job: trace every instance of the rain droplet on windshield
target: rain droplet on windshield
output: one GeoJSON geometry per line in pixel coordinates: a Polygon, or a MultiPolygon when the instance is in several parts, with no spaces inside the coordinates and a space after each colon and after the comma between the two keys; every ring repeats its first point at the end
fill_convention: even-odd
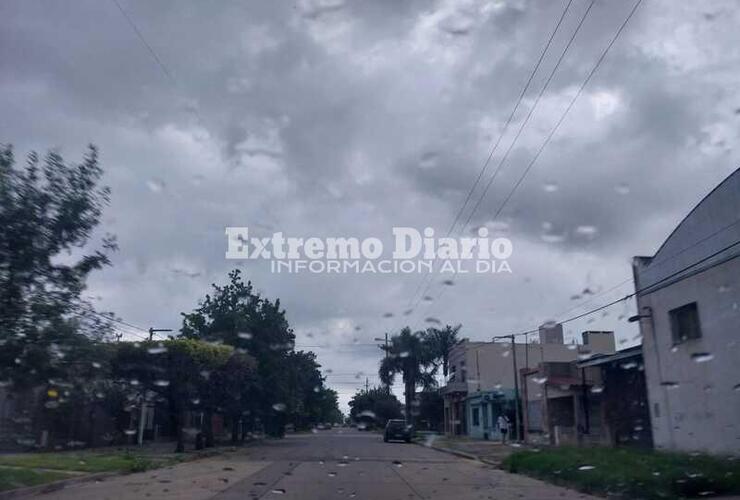
{"type": "Polygon", "coordinates": [[[581,225],[576,227],[575,232],[578,235],[590,239],[594,238],[598,234],[598,230],[595,226],[589,225],[581,225]]]}
{"type": "Polygon", "coordinates": [[[276,403],[272,405],[272,407],[275,411],[282,412],[286,410],[286,405],[283,403],[276,403]]]}
{"type": "Polygon", "coordinates": [[[558,191],[559,187],[557,183],[551,182],[547,183],[546,182],[543,186],[544,191],[549,193],[558,191]]]}
{"type": "Polygon", "coordinates": [[[714,356],[713,354],[704,352],[696,352],[698,353],[693,353],[691,354],[691,358],[694,362],[698,363],[702,363],[707,362],[713,360],[714,356]]]}
{"type": "Polygon", "coordinates": [[[154,193],[159,193],[163,191],[165,187],[165,183],[162,179],[158,178],[152,178],[146,182],[147,187],[154,193]]]}
{"type": "Polygon", "coordinates": [[[620,183],[614,188],[617,193],[621,195],[624,195],[629,194],[630,190],[629,184],[625,183],[620,183]]]}
{"type": "Polygon", "coordinates": [[[149,348],[148,347],[147,352],[150,354],[161,354],[167,352],[167,348],[165,347],[160,343],[158,346],[149,348]]]}

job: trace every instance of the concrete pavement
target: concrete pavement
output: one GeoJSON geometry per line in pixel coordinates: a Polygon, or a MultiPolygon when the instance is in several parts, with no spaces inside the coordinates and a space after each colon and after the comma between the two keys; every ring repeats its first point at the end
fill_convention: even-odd
{"type": "Polygon", "coordinates": [[[34,498],[73,500],[126,500],[146,498],[173,498],[193,500],[280,499],[320,500],[343,499],[450,499],[461,500],[484,499],[519,499],[523,498],[554,499],[594,498],[522,476],[510,474],[479,462],[461,458],[418,445],[401,443],[384,443],[378,434],[342,429],[309,434],[291,435],[282,440],[271,441],[216,457],[157,470],[112,478],[96,483],[81,484],[34,498]]]}

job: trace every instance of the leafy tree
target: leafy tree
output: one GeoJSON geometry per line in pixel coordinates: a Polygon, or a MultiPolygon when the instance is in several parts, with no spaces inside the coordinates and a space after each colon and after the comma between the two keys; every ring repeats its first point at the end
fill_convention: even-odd
{"type": "Polygon", "coordinates": [[[131,390],[136,392],[136,400],[140,401],[148,397],[148,393],[157,394],[166,399],[169,409],[171,420],[177,436],[176,452],[184,452],[185,422],[185,412],[190,409],[203,409],[199,406],[202,399],[207,402],[204,411],[213,411],[207,405],[213,401],[208,395],[212,388],[209,382],[211,374],[223,368],[228,362],[233,352],[233,348],[229,346],[219,345],[193,339],[173,339],[164,342],[120,343],[116,357],[113,362],[114,373],[130,386],[131,390]]]}
{"type": "Polygon", "coordinates": [[[424,427],[429,430],[439,430],[443,429],[444,400],[439,390],[423,390],[418,394],[417,421],[419,425],[424,427]]]}
{"type": "Polygon", "coordinates": [[[0,380],[11,380],[18,389],[31,387],[63,374],[60,364],[55,362],[69,345],[81,343],[73,338],[77,334],[99,339],[110,333],[107,325],[99,320],[90,320],[90,306],[80,297],[90,273],[110,263],[107,253],[115,249],[114,237],[104,236],[100,249],[85,254],[85,250],[99,222],[103,209],[109,202],[110,189],[99,185],[103,170],[99,167],[97,148],[90,146],[82,162],[76,165],[67,164],[58,153],[49,153],[42,162],[35,153],[29,154],[25,166],[17,167],[11,146],[0,146],[0,345],[0,380]]]}
{"type": "Polygon", "coordinates": [[[281,309],[279,299],[273,302],[254,292],[251,282],[243,283],[239,269],[229,272],[229,283],[223,286],[212,284],[213,293],[206,296],[192,313],[183,313],[183,324],[181,331],[182,337],[222,342],[250,355],[256,360],[256,377],[249,400],[251,406],[243,408],[254,418],[260,418],[266,425],[266,430],[273,435],[281,435],[285,418],[286,400],[289,396],[289,385],[286,361],[288,355],[293,349],[295,337],[285,317],[285,311],[281,309]]]}
{"type": "Polygon", "coordinates": [[[391,337],[389,344],[380,346],[387,354],[381,362],[379,372],[380,380],[389,387],[397,374],[401,374],[404,384],[405,416],[409,424],[413,422],[411,410],[414,403],[417,386],[428,387],[434,385],[434,363],[435,354],[423,332],[412,332],[409,327],[404,327],[399,334],[391,337]]]}
{"type": "Polygon", "coordinates": [[[460,341],[458,335],[462,325],[459,324],[454,327],[447,325],[442,329],[434,328],[427,329],[426,335],[435,359],[441,362],[444,379],[447,380],[449,363],[449,354],[452,348],[456,346],[460,341]]]}
{"type": "Polygon", "coordinates": [[[350,418],[355,421],[371,420],[380,425],[384,425],[390,419],[397,419],[402,417],[401,404],[394,394],[392,394],[388,386],[359,391],[353,396],[349,403],[350,409],[350,418]]]}

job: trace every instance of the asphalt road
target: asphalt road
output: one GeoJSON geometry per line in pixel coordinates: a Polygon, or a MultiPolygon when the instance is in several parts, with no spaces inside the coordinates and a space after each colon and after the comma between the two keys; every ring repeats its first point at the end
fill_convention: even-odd
{"type": "Polygon", "coordinates": [[[536,498],[541,499],[590,498],[573,491],[556,487],[518,475],[512,475],[475,461],[464,459],[414,444],[398,443],[384,443],[380,434],[341,429],[305,435],[297,435],[250,450],[243,459],[270,462],[263,469],[215,496],[213,500],[257,499],[299,499],[303,500],[364,499],[392,500],[397,499],[505,499],[536,498]]]}
{"type": "Polygon", "coordinates": [[[525,498],[548,499],[593,498],[582,494],[522,476],[507,473],[476,461],[464,459],[415,444],[384,443],[381,435],[349,429],[336,429],[310,434],[290,435],[282,440],[270,440],[216,457],[146,472],[80,484],[42,495],[37,498],[69,500],[122,500],[157,498],[196,500],[293,499],[299,500],[366,499],[380,500],[409,499],[518,499],[525,498]]]}

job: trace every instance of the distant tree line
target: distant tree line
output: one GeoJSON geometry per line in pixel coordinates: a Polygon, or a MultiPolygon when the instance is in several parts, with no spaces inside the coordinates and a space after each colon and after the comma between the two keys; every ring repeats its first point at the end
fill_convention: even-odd
{"type": "Polygon", "coordinates": [[[218,414],[230,424],[232,441],[243,439],[246,432],[260,429],[278,437],[288,423],[303,429],[320,422],[341,422],[336,392],[326,387],[314,352],[294,351],[294,336],[278,300],[272,301],[254,292],[251,282],[244,282],[238,269],[230,273],[226,285],[215,285],[191,313],[183,313],[180,335],[163,341],[114,341],[114,315],[98,312],[83,296],[89,274],[110,264],[109,253],[117,249],[114,236],[103,235],[98,249],[86,254],[111,192],[100,184],[102,173],[96,148],[90,146],[81,164],[66,164],[60,155],[51,152],[42,160],[33,153],[21,167],[17,166],[11,146],[0,146],[0,388],[15,399],[33,398],[28,418],[15,416],[19,429],[16,440],[28,446],[39,446],[38,432],[46,430],[48,442],[65,442],[71,446],[98,443],[101,418],[112,423],[114,431],[105,437],[110,442],[132,441],[141,407],[149,404],[166,413],[176,434],[177,450],[182,450],[188,434],[201,434],[204,446],[214,445],[212,420],[218,414]],[[186,416],[194,411],[202,415],[200,428],[193,428],[186,416]]]}

